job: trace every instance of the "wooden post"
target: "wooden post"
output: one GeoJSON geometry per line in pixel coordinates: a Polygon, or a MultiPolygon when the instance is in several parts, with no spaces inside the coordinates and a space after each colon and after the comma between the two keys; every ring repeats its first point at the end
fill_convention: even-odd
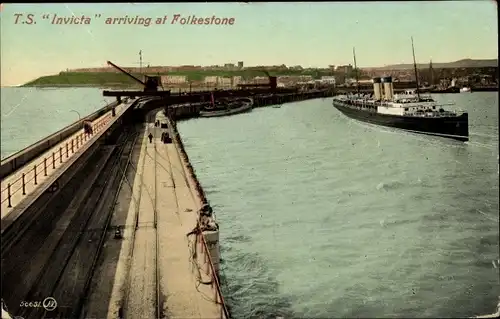
{"type": "Polygon", "coordinates": [[[12,207],[11,202],[11,185],[9,182],[8,187],[8,206],[9,208],[12,207]]]}

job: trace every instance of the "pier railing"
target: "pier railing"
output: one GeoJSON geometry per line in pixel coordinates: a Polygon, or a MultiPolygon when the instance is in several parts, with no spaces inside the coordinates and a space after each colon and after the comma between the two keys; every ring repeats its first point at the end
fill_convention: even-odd
{"type": "MultiPolygon", "coordinates": [[[[208,245],[203,235],[200,219],[198,219],[197,228],[198,232],[197,233],[199,243],[203,254],[206,267],[205,273],[211,277],[210,285],[214,291],[215,302],[221,306],[220,319],[230,319],[230,314],[223,296],[218,274],[213,263],[208,245]]],[[[201,186],[194,170],[190,163],[189,158],[185,150],[184,145],[177,130],[176,124],[176,120],[169,119],[169,125],[173,126],[174,138],[179,147],[181,157],[186,164],[188,172],[195,183],[195,186],[203,204],[207,204],[206,194],[201,186]]]]}
{"type": "MultiPolygon", "coordinates": [[[[19,173],[14,172],[14,176],[19,174],[18,178],[12,181],[9,181],[6,186],[1,189],[1,202],[2,206],[7,201],[7,207],[9,208],[18,203],[14,203],[14,197],[18,192],[22,192],[22,197],[17,201],[21,201],[28,193],[26,189],[29,186],[36,186],[41,182],[40,179],[49,176],[48,170],[52,171],[61,166],[65,161],[67,159],[79,150],[86,142],[92,138],[92,135],[82,132],[75,136],[62,142],[54,147],[51,154],[42,158],[38,159],[31,169],[27,171],[23,171],[24,168],[20,168],[19,173]]],[[[109,112],[107,115],[92,124],[93,133],[97,132],[103,129],[110,120],[112,116],[109,112]]]]}
{"type": "Polygon", "coordinates": [[[221,306],[221,310],[220,317],[222,319],[229,319],[230,317],[229,312],[225,303],[219,281],[219,277],[213,263],[208,245],[204,238],[201,226],[199,222],[197,226],[199,230],[198,235],[200,243],[200,247],[205,259],[205,263],[207,267],[205,271],[207,275],[211,275],[212,279],[210,285],[215,291],[215,302],[221,306]]]}

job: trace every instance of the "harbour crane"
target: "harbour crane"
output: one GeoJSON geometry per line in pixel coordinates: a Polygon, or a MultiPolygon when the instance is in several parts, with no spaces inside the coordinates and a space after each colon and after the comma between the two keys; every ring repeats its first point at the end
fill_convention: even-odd
{"type": "Polygon", "coordinates": [[[144,75],[145,81],[143,81],[139,79],[130,73],[115,64],[110,61],[107,61],[107,64],[113,67],[134,80],[140,84],[144,87],[144,92],[157,92],[160,81],[160,77],[158,76],[150,76],[144,75]]]}

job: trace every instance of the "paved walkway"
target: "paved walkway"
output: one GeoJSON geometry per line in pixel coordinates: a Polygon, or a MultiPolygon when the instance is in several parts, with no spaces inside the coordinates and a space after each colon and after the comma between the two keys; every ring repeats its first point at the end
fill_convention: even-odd
{"type": "MultiPolygon", "coordinates": [[[[50,149],[40,156],[30,162],[22,168],[5,178],[1,182],[1,218],[4,219],[11,211],[37,189],[75,155],[79,149],[90,141],[94,141],[95,133],[107,128],[109,123],[113,118],[110,111],[105,114],[93,122],[94,136],[89,136],[83,133],[83,128],[50,149]],[[24,190],[23,187],[23,173],[24,175],[24,190]],[[35,164],[36,166],[36,180],[35,177],[35,164]]],[[[116,107],[116,115],[122,114],[130,103],[125,103],[116,107]]]]}
{"type": "MultiPolygon", "coordinates": [[[[117,318],[119,307],[124,307],[125,318],[154,318],[156,302],[156,265],[158,264],[160,289],[163,296],[163,312],[166,318],[220,318],[220,306],[215,303],[215,289],[209,285],[200,282],[209,282],[210,278],[206,273],[207,265],[198,244],[197,266],[193,260],[194,244],[186,235],[195,228],[200,205],[189,182],[185,176],[185,168],[175,144],[163,144],[160,139],[163,129],[154,127],[153,123],[148,123],[142,133],[142,143],[138,163],[133,163],[137,169],[133,187],[134,199],[130,204],[118,266],[116,272],[112,296],[109,305],[107,318],[117,318]],[[147,137],[150,131],[154,136],[152,144],[147,137]],[[138,227],[135,231],[136,213],[138,213],[138,227]],[[157,229],[154,228],[156,206],[157,229]],[[159,249],[158,261],[156,257],[156,244],[159,249]],[[158,241],[155,240],[158,231],[158,241]]],[[[161,118],[163,114],[158,113],[157,118],[161,118]]]]}

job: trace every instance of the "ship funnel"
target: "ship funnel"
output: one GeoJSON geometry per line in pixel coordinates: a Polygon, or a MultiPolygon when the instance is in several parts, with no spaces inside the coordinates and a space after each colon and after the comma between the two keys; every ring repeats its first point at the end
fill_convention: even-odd
{"type": "Polygon", "coordinates": [[[380,77],[376,77],[372,79],[373,84],[374,96],[376,100],[381,100],[382,98],[383,91],[382,90],[382,86],[381,79],[380,77]]]}
{"type": "Polygon", "coordinates": [[[388,76],[389,77],[384,77],[383,76],[382,81],[384,85],[384,99],[388,100],[392,100],[394,93],[392,79],[392,77],[388,76]]]}

